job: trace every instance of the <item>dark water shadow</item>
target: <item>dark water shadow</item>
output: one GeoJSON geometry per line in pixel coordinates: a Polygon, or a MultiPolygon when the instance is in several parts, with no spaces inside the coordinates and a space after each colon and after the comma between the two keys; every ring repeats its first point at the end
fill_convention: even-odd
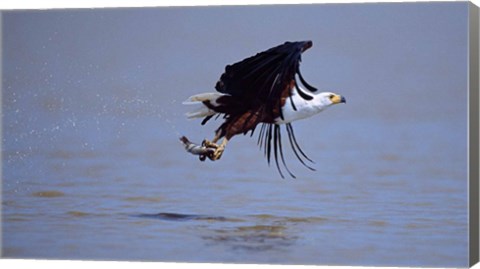
{"type": "Polygon", "coordinates": [[[167,213],[163,212],[165,213],[160,213],[152,214],[144,213],[135,215],[133,216],[144,218],[148,218],[161,220],[172,221],[239,221],[235,219],[230,219],[225,217],[219,216],[202,215],[192,214],[171,213],[167,213]]]}
{"type": "Polygon", "coordinates": [[[326,218],[316,217],[284,217],[265,214],[255,215],[247,215],[240,218],[195,214],[187,214],[166,212],[151,214],[138,214],[134,217],[155,219],[163,221],[191,222],[197,232],[199,237],[205,241],[206,246],[223,246],[234,251],[252,252],[267,251],[275,251],[279,252],[286,251],[299,240],[305,225],[318,225],[328,221],[326,218]]]}

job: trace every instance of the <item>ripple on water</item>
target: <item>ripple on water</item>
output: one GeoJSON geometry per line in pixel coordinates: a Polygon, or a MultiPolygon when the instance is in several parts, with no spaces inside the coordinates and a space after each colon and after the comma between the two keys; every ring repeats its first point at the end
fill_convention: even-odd
{"type": "Polygon", "coordinates": [[[206,245],[223,245],[233,250],[246,251],[268,251],[280,250],[295,244],[298,238],[299,225],[308,225],[321,223],[329,220],[323,217],[288,217],[263,214],[248,215],[241,218],[234,218],[219,216],[163,212],[154,214],[141,214],[135,215],[136,217],[156,219],[166,221],[192,222],[192,224],[200,221],[217,222],[221,225],[209,226],[202,225],[196,227],[201,227],[199,236],[208,243],[206,245]]]}
{"type": "Polygon", "coordinates": [[[29,221],[30,219],[25,217],[15,216],[9,216],[4,219],[4,221],[9,222],[18,222],[29,221]]]}
{"type": "Polygon", "coordinates": [[[84,217],[89,216],[92,214],[80,211],[68,211],[67,214],[74,217],[84,217]]]}
{"type": "Polygon", "coordinates": [[[202,239],[206,240],[212,245],[222,244],[234,250],[253,251],[257,252],[260,251],[266,251],[280,249],[294,244],[298,237],[297,235],[291,234],[286,226],[280,225],[248,225],[237,227],[213,230],[211,234],[202,236],[202,239]]]}
{"type": "Polygon", "coordinates": [[[377,227],[384,227],[388,225],[388,222],[381,220],[370,220],[369,223],[369,225],[377,227]]]}
{"type": "Polygon", "coordinates": [[[31,194],[34,197],[49,198],[53,198],[65,196],[66,195],[62,192],[58,191],[51,190],[53,191],[43,191],[35,192],[31,194]]]}
{"type": "Polygon", "coordinates": [[[159,197],[148,197],[138,196],[134,196],[132,197],[128,197],[124,198],[125,201],[132,202],[139,202],[154,203],[158,203],[162,201],[163,199],[159,197]]]}
{"type": "Polygon", "coordinates": [[[306,217],[291,217],[277,216],[266,214],[249,215],[249,217],[262,221],[286,222],[287,223],[313,223],[324,222],[328,221],[328,219],[324,217],[310,217],[312,216],[306,217]]]}

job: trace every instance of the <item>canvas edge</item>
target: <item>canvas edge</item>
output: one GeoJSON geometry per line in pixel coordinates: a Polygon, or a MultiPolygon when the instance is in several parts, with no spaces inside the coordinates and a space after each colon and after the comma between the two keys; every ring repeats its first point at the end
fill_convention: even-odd
{"type": "Polygon", "coordinates": [[[3,11],[0,11],[0,150],[0,199],[2,203],[0,203],[0,258],[3,258],[3,201],[3,142],[3,101],[2,97],[3,93],[3,38],[3,11]]]}
{"type": "Polygon", "coordinates": [[[469,145],[469,166],[468,170],[469,178],[469,241],[469,267],[475,265],[479,260],[479,164],[479,76],[479,8],[474,4],[470,2],[468,10],[469,26],[468,24],[469,47],[468,51],[469,57],[468,65],[469,73],[468,77],[469,93],[468,103],[469,111],[469,137],[468,141],[469,145]]]}

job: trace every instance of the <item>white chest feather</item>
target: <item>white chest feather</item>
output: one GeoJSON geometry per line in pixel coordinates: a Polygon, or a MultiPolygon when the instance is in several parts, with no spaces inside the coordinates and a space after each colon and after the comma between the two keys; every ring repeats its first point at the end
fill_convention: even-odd
{"type": "Polygon", "coordinates": [[[314,95],[312,100],[305,100],[294,90],[292,97],[287,99],[285,104],[282,109],[283,114],[284,118],[279,117],[275,119],[275,123],[280,124],[284,124],[292,122],[296,120],[307,118],[312,116],[324,110],[330,104],[325,104],[319,99],[314,95]],[[293,105],[291,104],[293,100],[293,105]]]}

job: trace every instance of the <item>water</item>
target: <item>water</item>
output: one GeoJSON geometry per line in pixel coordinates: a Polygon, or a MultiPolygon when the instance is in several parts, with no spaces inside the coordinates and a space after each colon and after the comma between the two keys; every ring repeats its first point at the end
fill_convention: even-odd
{"type": "MultiPolygon", "coordinates": [[[[225,16],[222,9],[159,9],[9,13],[4,16],[5,53],[3,91],[3,191],[2,196],[3,256],[17,258],[38,258],[299,264],[467,267],[467,151],[465,41],[462,17],[465,3],[443,5],[332,5],[303,8],[229,8],[231,20],[220,28],[214,23],[225,16]],[[212,137],[219,120],[200,127],[199,121],[186,121],[181,102],[190,95],[212,89],[224,65],[276,44],[272,40],[294,39],[322,34],[302,63],[303,75],[315,85],[323,81],[325,88],[337,88],[348,100],[347,104],[333,107],[317,116],[294,124],[297,137],[306,152],[315,162],[315,173],[302,167],[290,151],[285,158],[298,179],[281,179],[274,166],[269,167],[254,138],[236,137],[230,142],[221,160],[202,162],[184,151],[178,139],[182,134],[197,142],[212,137]],[[238,18],[265,16],[272,19],[293,12],[316,24],[311,27],[291,27],[300,31],[285,37],[283,32],[269,31],[268,37],[240,45],[227,43],[234,37],[224,35],[238,18]],[[441,39],[445,35],[451,37],[447,43],[437,42],[435,47],[423,42],[441,39]],[[384,49],[366,55],[361,44],[384,49]],[[394,34],[379,26],[379,20],[398,29],[394,34]],[[412,28],[412,18],[422,20],[421,29],[412,28]],[[218,37],[222,40],[198,39],[201,35],[218,37]],[[350,28],[351,32],[340,34],[334,30],[350,28]],[[427,71],[423,68],[426,61],[434,62],[427,71]],[[355,15],[349,20],[339,20],[346,14],[355,15]],[[415,59],[405,68],[404,58],[415,59]],[[402,35],[408,44],[396,44],[402,35]],[[214,47],[219,42],[225,45],[225,49],[214,47]],[[177,32],[196,30],[186,35],[177,32]],[[356,28],[359,23],[370,27],[356,28]],[[386,53],[395,50],[398,55],[386,53]]],[[[266,30],[246,21],[240,37],[251,38],[266,30]]]]}
{"type": "MultiPolygon", "coordinates": [[[[295,167],[300,179],[281,179],[273,167],[268,167],[253,142],[243,138],[231,144],[220,163],[202,163],[186,153],[173,135],[164,135],[154,132],[145,137],[146,130],[158,123],[158,119],[139,119],[143,126],[122,136],[122,142],[114,140],[103,149],[89,149],[71,142],[57,149],[25,153],[21,157],[15,152],[4,152],[7,176],[3,186],[4,234],[4,256],[9,257],[36,258],[234,262],[394,265],[458,265],[460,258],[466,259],[467,236],[465,171],[450,168],[463,165],[460,161],[455,165],[440,152],[438,158],[409,153],[404,144],[422,140],[415,136],[388,149],[375,149],[378,140],[363,144],[361,152],[347,144],[338,145],[319,142],[309,151],[318,163],[316,173],[295,167]],[[161,213],[181,214],[177,217],[162,217],[161,213]]],[[[427,148],[441,148],[442,141],[427,142],[427,148]]],[[[387,132],[389,125],[382,125],[379,131],[387,132]]],[[[419,125],[415,131],[423,130],[419,125]]]]}

